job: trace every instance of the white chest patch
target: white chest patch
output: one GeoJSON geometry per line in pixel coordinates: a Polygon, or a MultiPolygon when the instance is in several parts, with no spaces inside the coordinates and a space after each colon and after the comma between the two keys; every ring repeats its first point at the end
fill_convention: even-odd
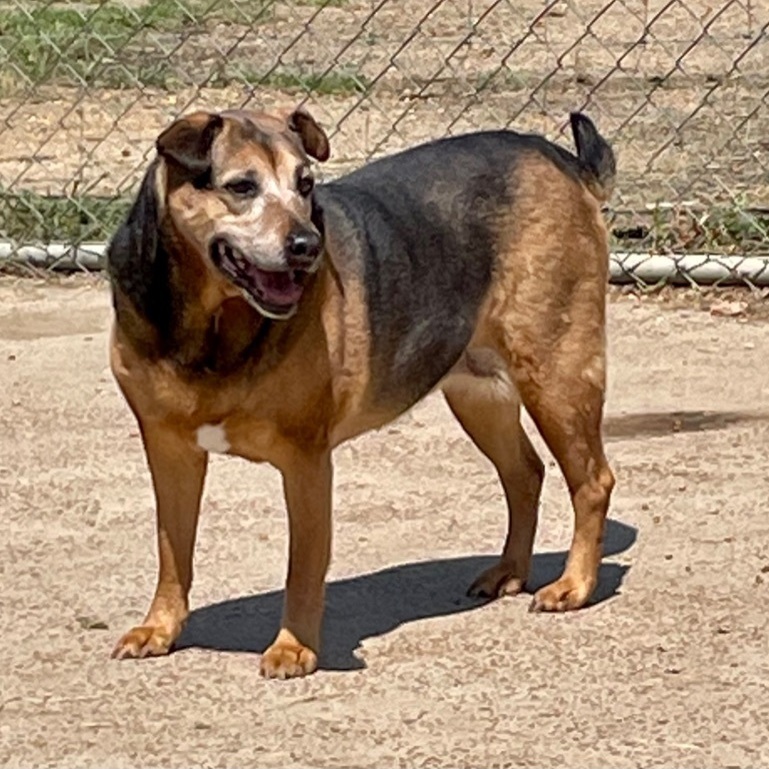
{"type": "Polygon", "coordinates": [[[198,428],[196,436],[198,445],[205,451],[216,453],[227,453],[231,447],[227,439],[226,432],[222,424],[205,424],[198,428]]]}

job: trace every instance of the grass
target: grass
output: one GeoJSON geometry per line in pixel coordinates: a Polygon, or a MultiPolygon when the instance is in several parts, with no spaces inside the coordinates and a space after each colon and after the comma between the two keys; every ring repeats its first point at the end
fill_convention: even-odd
{"type": "Polygon", "coordinates": [[[170,66],[166,61],[167,53],[148,40],[148,33],[190,33],[203,30],[207,24],[218,22],[253,23],[266,19],[273,4],[267,0],[153,0],[144,5],[129,9],[120,3],[104,3],[81,10],[55,6],[32,7],[29,11],[16,10],[0,13],[0,69],[3,73],[2,88],[6,92],[44,83],[113,87],[136,86],[146,76],[150,85],[170,83],[170,66]]]}
{"type": "MultiPolygon", "coordinates": [[[[250,24],[268,19],[275,5],[272,0],[157,0],[132,8],[116,3],[93,0],[81,10],[50,5],[25,11],[17,10],[0,14],[0,96],[46,83],[67,86],[88,86],[119,89],[148,87],[168,90],[206,78],[208,73],[195,73],[195,67],[169,60],[165,45],[151,36],[159,34],[191,35],[204,32],[209,24],[222,22],[250,24]]],[[[321,95],[344,95],[364,92],[370,84],[360,74],[338,71],[326,74],[285,69],[270,73],[242,71],[235,64],[225,63],[218,74],[207,81],[212,87],[243,83],[291,91],[311,91],[321,95]]],[[[297,0],[302,3],[320,6],[341,4],[347,0],[297,0]]]]}
{"type": "Polygon", "coordinates": [[[283,69],[264,74],[256,72],[242,71],[228,73],[231,82],[242,82],[252,85],[287,91],[298,91],[311,92],[318,95],[349,95],[366,92],[370,85],[370,81],[359,73],[339,70],[325,73],[283,69]]]}
{"type": "Polygon", "coordinates": [[[347,4],[348,0],[294,0],[296,5],[305,6],[310,6],[323,8],[326,7],[342,7],[347,4]]]}
{"type": "Polygon", "coordinates": [[[657,206],[649,212],[636,213],[626,222],[616,225],[612,230],[614,245],[617,249],[656,253],[746,253],[753,254],[769,252],[769,210],[752,208],[744,202],[738,200],[727,204],[717,205],[707,210],[697,210],[675,206],[657,206]]]}
{"type": "MultiPolygon", "coordinates": [[[[208,87],[218,88],[242,84],[291,92],[312,93],[323,96],[334,95],[343,96],[366,92],[370,81],[361,75],[348,72],[338,72],[320,73],[286,69],[263,73],[255,71],[244,70],[236,65],[225,64],[217,74],[205,77],[208,87]]],[[[112,88],[151,87],[167,90],[193,83],[189,74],[171,66],[167,60],[150,63],[133,68],[115,67],[101,72],[100,83],[103,87],[112,88]]]]}
{"type": "MultiPolygon", "coordinates": [[[[632,224],[613,227],[612,231],[613,249],[657,253],[767,253],[769,240],[769,211],[755,211],[736,203],[696,214],[660,208],[648,214],[636,215],[632,224]]],[[[20,243],[62,241],[74,243],[109,240],[124,217],[130,204],[130,198],[86,196],[45,196],[26,191],[16,194],[0,189],[0,238],[9,238],[20,243]]]]}
{"type": "Polygon", "coordinates": [[[130,199],[92,196],[45,196],[27,191],[12,193],[0,189],[0,237],[12,239],[19,243],[49,242],[60,241],[75,243],[106,241],[112,236],[126,214],[130,203],[130,199]]]}

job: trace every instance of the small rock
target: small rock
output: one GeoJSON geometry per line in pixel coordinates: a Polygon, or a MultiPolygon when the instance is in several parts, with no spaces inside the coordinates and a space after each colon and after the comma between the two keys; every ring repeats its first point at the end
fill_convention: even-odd
{"type": "Polygon", "coordinates": [[[556,18],[564,17],[567,13],[567,8],[565,3],[558,3],[551,8],[546,11],[544,15],[556,18]]]}
{"type": "Polygon", "coordinates": [[[82,629],[89,630],[106,630],[110,628],[107,623],[101,620],[88,616],[78,616],[76,620],[82,629]]]}
{"type": "Polygon", "coordinates": [[[747,308],[747,302],[720,300],[713,303],[710,309],[710,315],[718,317],[737,317],[743,315],[747,308]]]}

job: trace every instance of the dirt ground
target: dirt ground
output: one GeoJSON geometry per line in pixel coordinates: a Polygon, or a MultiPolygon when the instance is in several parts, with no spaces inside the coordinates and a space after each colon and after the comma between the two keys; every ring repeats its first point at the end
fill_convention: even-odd
{"type": "MultiPolygon", "coordinates": [[[[265,682],[258,676],[258,657],[277,627],[285,565],[286,525],[277,472],[225,457],[213,457],[201,521],[191,619],[176,653],[158,660],[114,662],[108,656],[116,637],[143,616],[156,570],[152,494],[137,430],[107,370],[108,293],[100,280],[62,285],[5,278],[0,284],[0,615],[5,631],[0,687],[0,765],[91,767],[168,766],[322,766],[327,767],[480,766],[757,766],[769,763],[769,525],[765,460],[769,436],[769,357],[765,354],[767,325],[615,297],[610,304],[610,385],[606,431],[609,455],[618,476],[596,604],[568,616],[531,615],[528,595],[486,604],[466,598],[463,590],[500,548],[506,522],[501,491],[487,463],[466,439],[437,395],[394,424],[337,450],[335,545],[321,670],[309,679],[265,682]]],[[[572,523],[563,482],[549,461],[531,586],[551,580],[562,565],[572,523]]]]}

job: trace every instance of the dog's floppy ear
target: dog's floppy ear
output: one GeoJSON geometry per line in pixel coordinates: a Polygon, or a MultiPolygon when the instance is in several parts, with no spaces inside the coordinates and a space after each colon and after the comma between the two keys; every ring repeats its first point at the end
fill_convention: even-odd
{"type": "MultiPolygon", "coordinates": [[[[161,332],[170,324],[171,303],[169,293],[168,273],[169,267],[168,256],[160,235],[160,218],[158,192],[156,185],[157,160],[155,160],[146,173],[136,198],[126,218],[112,238],[107,251],[107,266],[111,281],[132,304],[141,316],[161,332]]],[[[120,317],[120,308],[115,305],[120,317]]]]}
{"type": "Polygon", "coordinates": [[[223,125],[223,118],[219,115],[200,111],[180,118],[165,129],[156,140],[156,149],[161,156],[197,176],[205,174],[210,169],[210,151],[213,141],[223,125]]]}
{"type": "Polygon", "coordinates": [[[305,151],[308,155],[322,162],[327,160],[330,155],[330,147],[327,135],[306,109],[300,107],[287,114],[286,119],[289,129],[298,135],[305,151]]]}

